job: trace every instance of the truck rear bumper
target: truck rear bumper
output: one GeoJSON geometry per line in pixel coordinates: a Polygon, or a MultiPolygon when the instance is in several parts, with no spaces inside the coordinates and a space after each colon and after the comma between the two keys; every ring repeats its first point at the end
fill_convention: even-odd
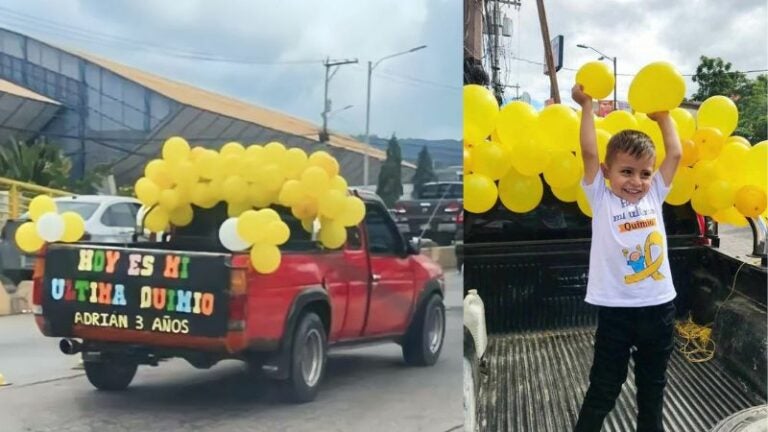
{"type": "MultiPolygon", "coordinates": [[[[481,430],[538,431],[542,432],[572,430],[588,385],[588,376],[592,361],[594,328],[583,327],[574,329],[490,336],[485,358],[488,365],[488,377],[481,382],[478,404],[481,430]]],[[[670,361],[665,395],[664,420],[665,429],[672,431],[708,431],[722,419],[745,408],[766,403],[764,399],[729,373],[715,360],[704,363],[689,363],[675,350],[670,361]]],[[[635,430],[636,409],[633,366],[630,362],[629,375],[615,408],[606,419],[603,430],[616,432],[635,430]]]]}

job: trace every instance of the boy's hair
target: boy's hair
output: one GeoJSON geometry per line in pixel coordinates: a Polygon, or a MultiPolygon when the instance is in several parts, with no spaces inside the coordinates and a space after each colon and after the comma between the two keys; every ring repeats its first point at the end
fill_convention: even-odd
{"type": "Polygon", "coordinates": [[[646,134],[640,131],[632,130],[624,130],[611,137],[607,145],[605,163],[609,165],[613,160],[617,153],[626,153],[638,159],[655,156],[655,147],[650,137],[646,134]]]}

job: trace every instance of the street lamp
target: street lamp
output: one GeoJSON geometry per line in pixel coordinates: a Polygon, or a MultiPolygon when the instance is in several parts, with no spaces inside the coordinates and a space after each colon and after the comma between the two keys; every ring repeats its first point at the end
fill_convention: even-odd
{"type": "Polygon", "coordinates": [[[377,66],[384,60],[410,53],[426,48],[428,45],[420,45],[422,46],[415,47],[408,50],[392,54],[381,58],[375,62],[368,61],[367,88],[366,114],[365,142],[366,146],[364,156],[364,168],[363,172],[364,182],[364,186],[369,186],[369,159],[368,150],[370,146],[369,135],[370,113],[371,85],[371,78],[373,69],[377,66]]]}
{"type": "Polygon", "coordinates": [[[581,44],[576,44],[577,47],[586,49],[590,49],[602,56],[599,60],[603,60],[603,58],[610,59],[613,63],[614,85],[614,94],[613,109],[618,111],[617,96],[617,58],[606,55],[594,48],[593,47],[581,44]]]}
{"type": "Polygon", "coordinates": [[[335,115],[342,111],[349,109],[353,107],[353,105],[348,105],[344,107],[336,110],[331,111],[327,113],[327,118],[330,118],[335,115]]]}

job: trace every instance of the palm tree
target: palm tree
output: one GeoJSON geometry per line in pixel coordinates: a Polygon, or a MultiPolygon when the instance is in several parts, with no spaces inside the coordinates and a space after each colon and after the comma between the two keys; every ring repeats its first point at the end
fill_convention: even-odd
{"type": "Polygon", "coordinates": [[[68,178],[71,167],[71,161],[62,154],[59,148],[47,143],[43,137],[30,144],[11,138],[10,142],[0,146],[0,175],[20,181],[33,183],[38,185],[58,188],[65,187],[68,182],[68,178]]]}

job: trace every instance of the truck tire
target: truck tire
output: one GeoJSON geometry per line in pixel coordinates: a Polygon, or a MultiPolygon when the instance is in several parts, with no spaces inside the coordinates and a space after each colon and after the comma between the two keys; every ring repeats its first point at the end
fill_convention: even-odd
{"type": "Polygon", "coordinates": [[[439,357],[444,341],[446,321],[445,316],[445,308],[441,297],[434,293],[418,311],[402,341],[402,350],[404,359],[407,364],[415,366],[429,366],[434,365],[439,357]]]}
{"type": "Polygon", "coordinates": [[[284,395],[289,401],[296,403],[306,403],[315,399],[326,368],[327,354],[327,337],[324,324],[317,314],[313,312],[308,312],[302,315],[294,333],[290,363],[289,378],[282,383],[284,395]]]}
{"type": "Polygon", "coordinates": [[[110,391],[119,391],[124,390],[129,386],[135,375],[138,366],[136,363],[112,360],[94,362],[90,361],[84,362],[84,368],[88,379],[91,384],[99,390],[110,391]]]}

